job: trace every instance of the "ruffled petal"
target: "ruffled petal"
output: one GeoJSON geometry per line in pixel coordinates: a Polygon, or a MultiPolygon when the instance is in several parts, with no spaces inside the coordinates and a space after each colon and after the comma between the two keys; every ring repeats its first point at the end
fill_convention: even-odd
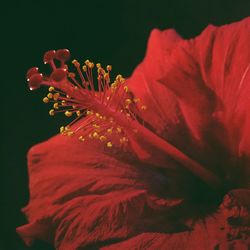
{"type": "MultiPolygon", "coordinates": [[[[208,26],[197,38],[189,40],[183,40],[171,30],[162,32],[156,31],[152,32],[149,40],[147,54],[142,64],[138,66],[129,81],[130,87],[136,95],[141,97],[148,107],[147,111],[143,114],[143,118],[150,128],[182,151],[220,176],[230,178],[248,176],[250,171],[244,166],[247,162],[242,162],[242,158],[246,158],[249,163],[250,148],[249,127],[250,120],[248,111],[249,101],[248,94],[250,86],[250,50],[248,49],[250,36],[250,17],[241,21],[220,27],[208,26]]],[[[243,183],[250,182],[248,178],[243,183]]]]}
{"type": "Polygon", "coordinates": [[[249,136],[249,132],[247,132],[246,127],[249,119],[247,110],[249,103],[247,96],[249,89],[250,71],[250,52],[249,48],[250,30],[250,18],[243,19],[243,21],[221,27],[210,26],[198,37],[194,40],[193,45],[195,49],[195,56],[200,67],[203,79],[205,84],[214,91],[218,99],[217,109],[215,116],[224,124],[224,128],[228,131],[228,140],[230,149],[235,155],[240,156],[245,151],[249,151],[249,147],[245,144],[249,136]]]}
{"type": "Polygon", "coordinates": [[[238,160],[228,167],[228,176],[235,176],[239,185],[245,186],[249,186],[250,171],[248,166],[250,158],[250,122],[250,118],[248,108],[250,104],[248,96],[250,89],[250,52],[249,48],[250,32],[250,18],[247,18],[242,21],[220,27],[209,26],[203,33],[192,42],[194,49],[194,55],[199,65],[204,83],[213,90],[217,98],[216,109],[212,116],[223,126],[223,131],[216,134],[218,141],[222,142],[225,148],[230,152],[231,158],[238,158],[238,160]]]}
{"type": "Polygon", "coordinates": [[[207,237],[208,233],[204,225],[199,226],[200,231],[194,232],[190,232],[170,234],[149,233],[145,233],[130,239],[121,243],[114,244],[106,247],[101,248],[101,250],[111,250],[122,249],[137,250],[139,249],[156,250],[154,249],[161,250],[169,249],[174,250],[180,250],[178,249],[187,250],[213,249],[220,250],[248,250],[250,246],[249,240],[243,240],[223,241],[223,238],[218,238],[218,235],[209,235],[211,237],[215,236],[219,243],[216,245],[211,244],[214,240],[211,243],[207,237]]]}
{"type": "Polygon", "coordinates": [[[215,213],[213,215],[209,216],[202,220],[197,220],[193,222],[189,222],[189,229],[182,232],[176,232],[171,234],[167,233],[160,233],[156,232],[152,233],[143,233],[129,239],[101,248],[103,250],[128,249],[134,250],[135,249],[143,249],[152,250],[156,249],[163,250],[167,249],[172,250],[179,250],[177,249],[188,250],[212,249],[225,250],[229,249],[236,250],[245,250],[249,249],[250,245],[249,232],[250,234],[250,223],[249,216],[250,212],[249,199],[249,190],[239,189],[241,190],[232,190],[226,195],[220,209],[215,213]]]}
{"type": "MultiPolygon", "coordinates": [[[[185,81],[186,75],[181,73],[179,68],[188,69],[190,64],[194,63],[189,56],[175,69],[175,64],[179,63],[178,56],[183,56],[182,45],[188,42],[184,40],[173,30],[168,30],[161,32],[155,29],[151,34],[148,43],[146,56],[143,61],[135,70],[132,75],[128,80],[128,85],[136,97],[140,98],[143,104],[147,105],[147,110],[141,114],[145,126],[150,129],[185,153],[192,156],[196,160],[203,160],[205,153],[204,148],[204,144],[200,137],[196,138],[194,134],[195,126],[199,126],[200,130],[204,131],[205,122],[209,122],[214,99],[209,97],[211,93],[206,94],[206,87],[200,83],[198,83],[197,91],[193,86],[194,91],[188,91],[183,89],[183,94],[186,98],[176,95],[169,85],[165,84],[166,81],[162,79],[166,74],[170,78],[176,78],[177,83],[172,84],[182,88],[185,81]],[[186,105],[182,103],[185,100],[192,100],[196,98],[190,95],[196,91],[198,96],[193,105],[197,109],[196,113],[192,108],[186,112],[186,105]],[[207,100],[203,100],[203,96],[208,96],[207,100]],[[210,109],[210,113],[203,112],[210,109]],[[202,109],[202,115],[199,113],[202,109]],[[201,101],[200,105],[196,104],[201,101]],[[201,116],[206,118],[199,118],[201,116]]],[[[199,74],[198,69],[194,69],[195,73],[191,70],[189,74],[190,81],[193,81],[193,85],[196,85],[197,78],[193,74],[199,74]]],[[[187,55],[184,52],[184,57],[187,55]]]]}
{"type": "Polygon", "coordinates": [[[165,61],[169,54],[171,54],[172,49],[183,39],[173,30],[160,31],[155,29],[151,32],[148,43],[146,55],[143,61],[135,70],[132,76],[128,80],[128,85],[136,97],[139,97],[147,107],[147,111],[143,115],[144,120],[153,127],[154,131],[163,136],[166,128],[170,122],[177,123],[178,119],[177,104],[175,98],[169,90],[163,86],[158,81],[165,71],[165,61]]]}
{"type": "Polygon", "coordinates": [[[57,249],[76,249],[87,245],[98,244],[111,240],[126,238],[142,231],[154,229],[159,230],[171,230],[175,226],[165,219],[163,223],[155,223],[162,220],[163,213],[173,210],[182,203],[182,199],[176,198],[165,198],[172,194],[170,174],[166,177],[155,171],[149,166],[142,165],[128,155],[119,155],[108,153],[99,143],[81,143],[76,139],[63,136],[56,136],[48,141],[34,147],[30,150],[28,158],[30,182],[30,201],[27,207],[23,210],[28,218],[29,224],[18,228],[17,231],[29,246],[35,239],[45,240],[54,243],[57,249]]]}
{"type": "MultiPolygon", "coordinates": [[[[29,153],[28,159],[30,182],[30,202],[24,210],[29,223],[16,230],[28,245],[37,239],[53,242],[57,249],[77,249],[89,246],[101,247],[108,245],[105,249],[166,249],[166,245],[170,249],[201,249],[243,249],[249,246],[248,239],[239,239],[228,240],[227,230],[223,229],[229,224],[241,222],[238,218],[229,218],[223,209],[206,218],[202,221],[196,220],[194,224],[189,224],[188,219],[192,220],[192,193],[186,195],[190,183],[183,181],[183,175],[189,175],[180,168],[172,168],[173,163],[166,158],[163,162],[170,166],[166,173],[149,164],[141,163],[131,155],[116,149],[107,149],[95,142],[80,143],[75,137],[57,136],[32,148],[29,153]],[[123,241],[115,244],[114,241],[123,241]],[[179,192],[184,187],[184,192],[179,192]]],[[[141,116],[145,126],[206,167],[210,168],[224,179],[227,175],[220,170],[237,166],[242,176],[249,180],[248,164],[239,161],[241,157],[249,154],[249,118],[247,113],[248,101],[247,96],[250,78],[249,53],[247,47],[250,18],[241,22],[219,28],[210,26],[197,39],[183,40],[172,29],[162,32],[155,30],[151,34],[145,59],[137,68],[127,83],[135,96],[140,98],[148,108],[141,116]],[[237,159],[232,163],[232,157],[237,159]]],[[[234,192],[247,200],[250,192],[234,192]]],[[[243,226],[248,226],[249,218],[245,217],[243,226]]]]}

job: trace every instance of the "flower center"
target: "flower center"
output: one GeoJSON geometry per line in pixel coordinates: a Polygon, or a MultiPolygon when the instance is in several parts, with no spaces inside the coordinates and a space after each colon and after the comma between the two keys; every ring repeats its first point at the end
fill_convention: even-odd
{"type": "Polygon", "coordinates": [[[37,89],[42,85],[49,86],[49,94],[42,100],[46,103],[53,102],[53,108],[48,112],[53,117],[56,113],[63,112],[68,118],[76,114],[76,118],[68,125],[60,128],[60,132],[64,135],[73,135],[77,133],[81,142],[90,139],[96,139],[105,143],[108,148],[114,145],[124,148],[129,143],[134,152],[140,160],[147,160],[154,157],[146,148],[144,144],[150,145],[164,154],[168,155],[211,186],[217,188],[220,183],[219,178],[207,168],[190,158],[178,149],[150,130],[143,126],[142,112],[148,109],[142,104],[138,98],[134,98],[133,94],[128,90],[125,79],[119,74],[111,84],[110,73],[113,68],[109,65],[104,69],[99,63],[95,64],[87,59],[81,69],[80,63],[76,60],[72,61],[78,75],[69,71],[69,67],[65,63],[70,57],[70,52],[66,49],[47,51],[43,59],[45,64],[49,64],[52,70],[51,76],[43,76],[36,67],[31,68],[27,73],[27,79],[31,90],[37,89]],[[97,72],[97,87],[94,83],[93,70],[96,66],[97,72]],[[60,67],[56,66],[55,60],[60,61],[60,67]]]}
{"type": "Polygon", "coordinates": [[[39,73],[37,68],[32,68],[28,71],[27,76],[29,84],[31,90],[38,88],[41,85],[49,85],[49,93],[43,99],[43,103],[53,103],[53,109],[49,110],[49,115],[53,116],[58,113],[63,113],[68,117],[76,116],[70,124],[60,128],[60,132],[64,135],[75,135],[78,131],[79,140],[84,141],[90,139],[98,139],[103,142],[105,142],[107,147],[111,147],[115,144],[125,145],[128,141],[127,134],[132,134],[124,129],[130,125],[130,121],[137,120],[137,115],[130,106],[136,105],[136,110],[146,110],[146,106],[142,105],[139,98],[129,98],[133,95],[129,91],[124,78],[120,75],[116,76],[115,80],[111,84],[110,75],[113,66],[108,65],[105,70],[100,63],[95,64],[87,59],[82,67],[77,60],[73,60],[72,62],[78,74],[79,81],[74,73],[68,71],[68,66],[65,65],[65,61],[70,55],[69,50],[65,50],[49,51],[44,55],[44,63],[49,64],[53,72],[48,78],[39,73]],[[97,83],[95,85],[93,75],[93,70],[96,66],[97,72],[97,83]],[[58,69],[54,61],[56,59],[62,63],[58,69]],[[77,126],[73,125],[78,121],[77,126]],[[94,90],[97,85],[97,91],[94,90]],[[82,116],[86,118],[81,120],[82,116]]]}

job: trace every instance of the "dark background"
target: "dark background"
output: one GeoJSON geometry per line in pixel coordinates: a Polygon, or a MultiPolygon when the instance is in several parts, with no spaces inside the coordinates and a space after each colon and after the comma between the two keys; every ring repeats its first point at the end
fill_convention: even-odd
{"type": "MultiPolygon", "coordinates": [[[[40,101],[46,92],[42,90],[31,93],[28,89],[25,78],[26,70],[32,66],[38,66],[43,69],[42,57],[44,52],[51,49],[66,48],[70,49],[73,56],[82,61],[88,58],[96,62],[111,63],[115,73],[121,73],[125,76],[129,76],[135,67],[142,59],[145,52],[147,39],[151,30],[155,28],[165,29],[174,28],[186,39],[197,35],[210,23],[217,25],[233,22],[250,15],[250,0],[200,1],[143,0],[111,1],[85,1],[59,1],[13,1],[1,6],[0,14],[1,36],[1,89],[0,96],[2,101],[0,110],[1,128],[1,190],[0,210],[1,217],[0,250],[10,249],[21,250],[26,248],[15,232],[16,227],[25,223],[25,218],[19,210],[28,203],[28,180],[26,162],[26,153],[31,146],[44,140],[58,132],[58,128],[64,121],[63,117],[51,118],[48,114],[49,107],[40,101]]],[[[41,242],[37,242],[31,249],[39,250],[54,249],[41,242]]]]}

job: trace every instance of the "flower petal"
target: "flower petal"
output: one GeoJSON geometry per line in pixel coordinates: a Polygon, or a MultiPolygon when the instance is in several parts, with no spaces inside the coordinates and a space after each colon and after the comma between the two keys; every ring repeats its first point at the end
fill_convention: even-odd
{"type": "Polygon", "coordinates": [[[250,246],[249,240],[243,240],[223,241],[223,238],[219,239],[217,235],[214,235],[219,243],[216,245],[211,244],[211,243],[207,237],[207,231],[204,226],[200,226],[201,232],[189,232],[170,234],[148,233],[144,233],[123,242],[114,244],[106,247],[101,248],[101,250],[109,250],[124,249],[135,250],[139,249],[154,250],[163,250],[167,249],[172,250],[180,250],[178,249],[187,250],[214,249],[223,250],[248,250],[250,246]]]}
{"type": "Polygon", "coordinates": [[[146,231],[153,227],[157,230],[172,230],[174,224],[165,219],[164,223],[155,223],[162,221],[162,214],[174,209],[182,203],[182,199],[176,198],[167,198],[171,193],[171,182],[168,177],[158,173],[149,166],[141,165],[128,155],[118,155],[107,153],[99,143],[81,143],[76,139],[60,135],[34,147],[30,150],[28,158],[30,181],[30,201],[24,211],[29,221],[28,225],[18,228],[17,232],[30,244],[35,239],[53,241],[57,249],[76,249],[81,246],[85,246],[104,242],[110,240],[128,237],[142,231],[146,231]]]}
{"type": "MultiPolygon", "coordinates": [[[[244,176],[249,176],[249,171],[239,163],[238,171],[228,161],[233,157],[250,157],[249,131],[250,121],[248,109],[249,103],[248,93],[250,86],[250,50],[248,49],[250,37],[250,17],[239,22],[219,27],[209,25],[197,38],[189,40],[183,40],[172,31],[154,31],[149,39],[148,50],[144,61],[137,68],[129,80],[129,85],[136,96],[141,96],[149,109],[142,115],[146,125],[162,137],[195,160],[201,163],[219,175],[236,175],[236,171],[241,172],[240,178],[244,176]],[[222,165],[227,165],[227,169],[223,169],[222,165]]],[[[249,178],[243,182],[249,182],[249,178]]]]}
{"type": "Polygon", "coordinates": [[[227,169],[229,178],[237,178],[236,182],[243,186],[249,186],[250,171],[248,166],[250,157],[250,118],[248,110],[250,103],[248,95],[250,88],[250,52],[249,48],[250,32],[250,18],[247,18],[242,21],[220,27],[209,26],[202,34],[193,41],[193,45],[195,49],[195,53],[205,84],[214,91],[218,100],[216,109],[213,115],[216,120],[223,126],[223,131],[217,134],[218,141],[222,142],[224,146],[234,158],[243,159],[227,169]]]}
{"type": "MultiPolygon", "coordinates": [[[[18,228],[17,231],[29,246],[36,238],[54,243],[57,249],[75,249],[88,246],[101,246],[112,244],[105,249],[166,249],[166,245],[170,249],[204,249],[243,248],[249,246],[248,240],[235,240],[228,242],[226,230],[222,228],[232,219],[223,215],[224,209],[201,221],[195,221],[194,225],[184,224],[185,212],[194,205],[187,202],[180,191],[183,178],[182,173],[173,168],[169,159],[164,159],[170,168],[164,173],[150,165],[143,164],[134,158],[132,154],[114,150],[108,151],[96,142],[81,143],[75,138],[58,136],[33,148],[29,151],[30,202],[24,210],[30,224],[18,228]],[[114,244],[112,243],[122,240],[126,241],[114,244]]],[[[249,18],[242,22],[218,28],[210,26],[198,38],[187,41],[183,40],[172,30],[161,32],[156,30],[151,34],[145,59],[137,68],[128,82],[129,87],[135,95],[141,98],[148,108],[141,117],[147,127],[205,166],[211,166],[218,175],[223,165],[231,160],[231,155],[239,157],[249,153],[249,118],[247,114],[248,101],[246,94],[249,87],[250,68],[249,63],[250,54],[246,47],[249,39],[249,18]],[[248,52],[242,54],[242,48],[248,52]]],[[[244,191],[242,197],[249,197],[249,193],[244,191]]],[[[249,179],[249,173],[245,178],[249,179]]]]}
{"type": "MultiPolygon", "coordinates": [[[[176,250],[180,249],[187,250],[213,249],[224,250],[228,249],[237,250],[249,249],[250,245],[250,240],[248,236],[243,238],[237,236],[233,239],[228,239],[229,232],[228,223],[228,216],[225,216],[223,208],[211,216],[209,216],[203,220],[198,220],[191,224],[190,229],[183,232],[173,233],[172,234],[166,233],[165,234],[156,232],[152,233],[143,233],[124,241],[117,243],[101,248],[102,250],[125,249],[143,249],[152,250],[156,249],[163,250],[167,249],[172,250],[176,250]]],[[[234,193],[244,192],[239,190],[237,191],[230,191],[234,193]]],[[[237,232],[238,228],[234,229],[237,232]]],[[[249,228],[248,231],[249,234],[249,228]]]]}
{"type": "Polygon", "coordinates": [[[176,46],[183,39],[173,30],[167,30],[162,32],[156,29],[151,32],[148,43],[147,53],[143,61],[135,70],[132,76],[128,80],[128,85],[136,97],[139,97],[147,107],[147,111],[143,115],[143,119],[151,125],[157,133],[162,135],[169,121],[178,122],[176,101],[171,92],[157,81],[165,71],[165,62],[167,55],[171,54],[172,48],[176,46]]]}
{"type": "Polygon", "coordinates": [[[247,18],[242,21],[220,27],[209,26],[199,37],[194,40],[194,45],[196,53],[196,57],[201,69],[203,79],[205,84],[215,92],[218,99],[217,110],[215,114],[224,124],[225,129],[228,130],[229,144],[234,154],[239,155],[247,150],[249,153],[249,145],[245,150],[243,144],[245,144],[249,137],[249,132],[246,131],[246,123],[248,123],[248,114],[247,109],[249,105],[247,94],[250,87],[249,80],[250,74],[249,70],[250,66],[250,52],[249,48],[250,30],[250,18],[247,18]],[[243,126],[243,131],[238,128],[243,126]]]}
{"type": "MultiPolygon", "coordinates": [[[[182,105],[180,99],[170,88],[161,82],[163,76],[167,74],[171,69],[174,61],[178,60],[176,53],[181,44],[186,43],[174,30],[168,30],[161,32],[155,29],[151,34],[148,43],[147,52],[143,61],[135,70],[133,74],[128,80],[128,85],[136,97],[139,97],[147,107],[147,110],[140,113],[146,127],[147,127],[182,151],[193,156],[195,160],[199,160],[203,158],[204,145],[202,145],[200,138],[196,139],[189,124],[189,119],[194,126],[198,123],[196,119],[191,120],[194,113],[191,110],[189,115],[184,113],[185,106],[182,105]]],[[[178,68],[170,71],[170,76],[179,78],[178,68]]],[[[186,78],[180,79],[179,88],[186,78]]],[[[200,122],[199,127],[203,128],[204,124],[200,122]]],[[[209,114],[206,114],[206,120],[209,120],[209,114]]],[[[193,77],[193,72],[191,72],[189,77],[193,77]]],[[[187,94],[187,99],[190,99],[190,95],[187,94]]],[[[197,111],[195,116],[199,116],[198,111],[197,111]]],[[[184,63],[183,68],[188,66],[184,63]]],[[[202,96],[203,92],[199,90],[202,96]]],[[[211,109],[210,106],[205,109],[211,109]]],[[[161,165],[163,163],[156,163],[161,165]]],[[[194,79],[194,85],[196,80],[194,79]]],[[[158,156],[154,159],[159,158],[158,156]]]]}

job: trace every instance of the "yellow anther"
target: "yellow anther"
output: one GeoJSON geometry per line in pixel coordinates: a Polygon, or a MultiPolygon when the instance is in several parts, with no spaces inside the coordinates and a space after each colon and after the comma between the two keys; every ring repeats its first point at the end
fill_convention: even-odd
{"type": "Polygon", "coordinates": [[[43,100],[44,103],[48,103],[49,101],[48,97],[44,97],[43,100]]]}
{"type": "Polygon", "coordinates": [[[75,133],[72,131],[71,131],[67,132],[68,137],[69,136],[71,136],[75,133]]]}
{"type": "Polygon", "coordinates": [[[82,113],[78,110],[76,113],[77,116],[80,116],[81,114],[82,113]]]}
{"type": "Polygon", "coordinates": [[[90,63],[90,61],[89,60],[85,60],[84,64],[85,63],[87,65],[91,64],[90,63]]]}
{"type": "Polygon", "coordinates": [[[55,88],[51,86],[51,88],[50,86],[48,90],[50,91],[48,92],[51,92],[55,90],[55,88]]]}
{"type": "Polygon", "coordinates": [[[133,99],[134,103],[136,103],[140,102],[140,98],[135,98],[133,99]]]}
{"type": "Polygon", "coordinates": [[[68,75],[70,78],[75,78],[75,73],[71,72],[69,72],[68,75]]]}
{"type": "Polygon", "coordinates": [[[64,100],[63,99],[61,103],[63,107],[64,106],[66,105],[66,101],[64,100]]]}
{"type": "Polygon", "coordinates": [[[87,70],[87,66],[85,64],[83,67],[82,65],[82,69],[85,73],[87,70]]]}
{"type": "Polygon", "coordinates": [[[58,98],[60,97],[60,94],[59,93],[55,93],[53,96],[53,98],[55,101],[59,99],[58,98]]]}
{"type": "Polygon", "coordinates": [[[100,66],[97,70],[98,74],[103,74],[104,72],[104,71],[100,66]]]}
{"type": "Polygon", "coordinates": [[[125,78],[121,77],[123,78],[120,78],[120,82],[123,83],[125,82],[125,78]]]}
{"type": "Polygon", "coordinates": [[[98,119],[100,116],[100,115],[101,114],[97,113],[95,114],[98,119]]]}
{"type": "Polygon", "coordinates": [[[69,128],[71,127],[67,126],[65,127],[65,131],[67,131],[71,129],[69,128]]]}
{"type": "Polygon", "coordinates": [[[65,111],[65,116],[70,117],[72,116],[72,112],[68,111],[65,111]]]}
{"type": "Polygon", "coordinates": [[[111,142],[109,142],[111,141],[107,142],[106,146],[107,144],[107,147],[112,147],[113,146],[111,142]]]}
{"type": "Polygon", "coordinates": [[[85,141],[85,138],[82,136],[81,135],[78,139],[81,141],[85,141]]]}
{"type": "Polygon", "coordinates": [[[120,138],[120,143],[122,144],[128,141],[129,140],[125,137],[121,137],[123,138],[120,138]]]}
{"type": "Polygon", "coordinates": [[[63,133],[65,131],[65,127],[63,126],[61,126],[60,129],[60,133],[63,133]]]}
{"type": "Polygon", "coordinates": [[[110,129],[107,129],[107,131],[110,135],[111,134],[113,129],[112,128],[108,128],[110,129]]]}
{"type": "Polygon", "coordinates": [[[144,105],[142,105],[141,108],[141,110],[146,110],[148,108],[144,105]]]}
{"type": "Polygon", "coordinates": [[[126,105],[128,105],[132,103],[132,100],[130,99],[126,99],[125,102],[126,105]]]}
{"type": "Polygon", "coordinates": [[[47,96],[50,100],[51,99],[53,98],[53,94],[52,93],[48,93],[47,96]]]}
{"type": "Polygon", "coordinates": [[[118,81],[122,78],[122,74],[121,76],[120,74],[116,76],[116,80],[118,81]]]}
{"type": "Polygon", "coordinates": [[[111,65],[107,65],[106,69],[107,71],[111,71],[112,70],[112,66],[111,65]]]}
{"type": "Polygon", "coordinates": [[[125,93],[126,92],[130,91],[129,90],[128,86],[124,86],[125,93]]]}
{"type": "Polygon", "coordinates": [[[59,104],[58,103],[54,103],[53,108],[55,109],[59,109],[59,104]]]}
{"type": "Polygon", "coordinates": [[[111,84],[111,86],[112,88],[116,88],[117,86],[117,82],[115,82],[111,84]]]}
{"type": "Polygon", "coordinates": [[[105,73],[104,75],[104,79],[107,80],[111,79],[109,78],[109,74],[105,73]]]}
{"type": "Polygon", "coordinates": [[[65,96],[69,99],[72,98],[68,95],[65,96]]]}
{"type": "Polygon", "coordinates": [[[72,107],[74,110],[77,106],[76,105],[72,105],[72,107]]]}
{"type": "Polygon", "coordinates": [[[95,67],[95,64],[91,62],[91,64],[90,62],[88,66],[91,70],[92,69],[95,67]]]}
{"type": "Polygon", "coordinates": [[[93,113],[93,111],[91,111],[87,110],[86,114],[88,115],[92,115],[93,113]]]}
{"type": "Polygon", "coordinates": [[[75,59],[71,62],[73,63],[75,67],[80,67],[80,63],[75,59]]]}
{"type": "Polygon", "coordinates": [[[123,130],[119,127],[116,128],[116,129],[118,133],[121,133],[122,131],[123,130]]]}
{"type": "Polygon", "coordinates": [[[100,127],[99,125],[95,124],[93,124],[93,127],[97,129],[101,128],[100,127]]]}
{"type": "Polygon", "coordinates": [[[101,66],[100,62],[99,64],[98,62],[96,65],[97,68],[100,68],[101,66]]]}
{"type": "Polygon", "coordinates": [[[55,110],[53,109],[52,108],[49,112],[50,117],[51,116],[54,116],[55,114],[55,110]]]}
{"type": "Polygon", "coordinates": [[[96,132],[94,132],[93,135],[94,138],[97,139],[99,138],[99,134],[96,132]]]}
{"type": "Polygon", "coordinates": [[[107,138],[105,136],[101,136],[99,137],[100,141],[105,141],[107,138]]]}

